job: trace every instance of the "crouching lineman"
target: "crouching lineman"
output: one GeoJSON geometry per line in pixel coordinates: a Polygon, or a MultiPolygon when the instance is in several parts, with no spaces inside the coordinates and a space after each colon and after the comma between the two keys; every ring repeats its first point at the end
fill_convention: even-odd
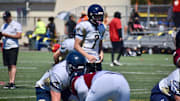
{"type": "MultiPolygon", "coordinates": [[[[75,51],[74,51],[70,53],[69,53],[67,57],[68,59],[67,58],[65,62],[64,60],[63,66],[62,64],[61,67],[56,66],[54,67],[53,68],[50,72],[50,86],[51,92],[50,90],[51,94],[51,101],[61,101],[61,97],[63,94],[61,94],[61,92],[65,89],[69,87],[69,81],[70,79],[68,74],[69,74],[67,70],[66,71],[66,66],[69,65],[67,66],[71,65],[71,64],[66,64],[70,62],[71,62],[73,66],[77,67],[78,66],[84,66],[86,63],[86,59],[79,53],[75,51]]],[[[67,100],[62,100],[65,101],[69,101],[67,100]]],[[[77,98],[73,99],[76,100],[76,99],[77,98]]],[[[65,95],[66,95],[65,93],[64,96],[65,95]]]]}
{"type": "Polygon", "coordinates": [[[180,69],[178,68],[172,72],[169,76],[163,79],[152,89],[151,94],[150,100],[153,101],[180,101],[180,87],[179,89],[180,85],[179,87],[180,83],[180,69]]]}
{"type": "Polygon", "coordinates": [[[151,101],[180,101],[180,85],[179,87],[180,83],[180,31],[179,31],[176,36],[176,50],[173,57],[174,63],[177,68],[177,69],[172,72],[169,76],[163,79],[152,89],[151,94],[151,98],[150,96],[151,101]]]}
{"type": "MultiPolygon", "coordinates": [[[[74,48],[74,35],[69,35],[69,38],[67,39],[62,43],[60,48],[55,52],[53,58],[54,56],[54,61],[56,65],[55,65],[42,76],[41,79],[36,82],[36,91],[37,101],[41,100],[46,101],[51,101],[50,90],[50,78],[49,80],[50,72],[51,70],[51,77],[54,78],[58,77],[60,81],[58,82],[62,85],[60,85],[62,89],[61,89],[60,93],[66,93],[61,95],[63,95],[62,98],[65,101],[69,101],[67,100],[68,98],[69,93],[66,89],[68,86],[68,78],[69,78],[68,74],[66,70],[66,63],[65,58],[69,51],[70,53],[74,48]]],[[[52,93],[54,92],[52,91],[51,91],[52,93]]],[[[53,99],[52,101],[54,101],[53,99]]],[[[61,97],[60,98],[61,100],[61,97]]]]}
{"type": "MultiPolygon", "coordinates": [[[[68,55],[66,60],[67,64],[67,70],[71,78],[70,80],[71,90],[74,95],[76,95],[79,100],[80,101],[106,101],[110,99],[113,101],[129,101],[130,97],[130,89],[128,83],[122,74],[117,73],[109,71],[100,71],[87,74],[83,74],[86,72],[86,64],[82,61],[86,61],[84,57],[81,55],[76,53],[72,53],[68,55]]],[[[55,87],[58,88],[58,87],[59,86],[55,87]]]]}

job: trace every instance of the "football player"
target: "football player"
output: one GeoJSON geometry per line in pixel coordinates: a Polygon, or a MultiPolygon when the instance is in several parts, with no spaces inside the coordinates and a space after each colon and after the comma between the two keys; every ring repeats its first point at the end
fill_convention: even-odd
{"type": "MultiPolygon", "coordinates": [[[[65,61],[64,61],[60,64],[55,65],[50,72],[50,78],[51,98],[52,101],[61,101],[61,96],[62,96],[61,92],[65,89],[69,87],[69,80],[70,78],[68,74],[71,74],[66,70],[66,66],[74,67],[78,67],[80,69],[78,70],[83,70],[84,72],[82,73],[86,72],[84,71],[84,67],[82,66],[86,65],[86,59],[79,53],[75,51],[74,51],[70,53],[69,53],[65,61]]],[[[69,101],[67,100],[62,100],[65,101],[69,101]]]]}
{"type": "Polygon", "coordinates": [[[163,79],[155,86],[154,87],[151,92],[151,95],[150,100],[153,101],[180,101],[180,85],[179,87],[180,83],[180,68],[178,68],[172,72],[169,76],[163,79]]]}
{"type": "MultiPolygon", "coordinates": [[[[66,65],[65,58],[69,51],[70,53],[74,48],[74,35],[69,35],[69,38],[67,39],[62,43],[60,48],[55,52],[53,56],[54,58],[55,65],[49,70],[36,82],[36,87],[35,85],[36,89],[37,101],[41,99],[47,99],[44,101],[49,101],[51,99],[50,94],[50,90],[49,85],[50,81],[49,77],[50,75],[50,71],[52,71],[51,75],[52,77],[56,74],[54,73],[56,70],[60,73],[58,73],[58,78],[59,76],[62,80],[59,82],[63,84],[63,85],[67,85],[68,75],[65,74],[69,74],[66,71],[66,65]],[[49,97],[46,96],[50,95],[49,96],[49,97]]],[[[68,99],[68,97],[64,96],[64,99],[68,99]]],[[[63,87],[66,88],[66,87],[67,86],[63,87]]],[[[65,95],[67,94],[62,94],[65,95]]]]}
{"type": "Polygon", "coordinates": [[[130,89],[127,81],[122,74],[116,73],[117,72],[105,71],[100,71],[86,74],[82,75],[84,71],[82,70],[82,66],[78,66],[67,62],[67,67],[69,72],[68,72],[72,79],[71,80],[71,85],[72,93],[78,97],[79,101],[109,101],[107,100],[116,101],[129,101],[130,97],[130,89]],[[81,70],[82,72],[79,71],[81,70]]]}
{"type": "Polygon", "coordinates": [[[101,67],[101,63],[103,59],[103,55],[102,42],[103,36],[105,32],[105,28],[103,24],[102,24],[104,13],[103,9],[100,5],[96,4],[92,4],[88,9],[88,21],[84,21],[77,24],[76,29],[75,46],[74,44],[75,49],[79,52],[84,56],[85,56],[88,62],[87,65],[87,72],[91,72],[98,71],[102,69],[101,67]]]}
{"type": "Polygon", "coordinates": [[[101,71],[85,74],[84,74],[86,71],[86,59],[81,55],[77,54],[69,54],[66,59],[67,67],[67,71],[70,77],[70,82],[71,90],[74,95],[76,95],[79,100],[80,101],[105,101],[109,100],[116,101],[129,101],[130,97],[130,89],[127,81],[122,74],[116,73],[117,72],[105,71],[101,71]]]}
{"type": "Polygon", "coordinates": [[[174,54],[174,64],[178,67],[180,68],[180,32],[179,30],[177,34],[176,35],[176,39],[175,37],[176,41],[175,39],[176,45],[176,50],[174,54]]]}

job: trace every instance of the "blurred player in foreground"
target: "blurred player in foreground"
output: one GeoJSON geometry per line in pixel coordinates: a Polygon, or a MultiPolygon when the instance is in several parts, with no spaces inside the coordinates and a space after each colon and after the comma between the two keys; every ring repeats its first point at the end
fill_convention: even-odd
{"type": "Polygon", "coordinates": [[[180,31],[178,31],[178,33],[176,35],[175,41],[176,47],[176,51],[174,53],[174,64],[178,67],[180,67],[180,31]]]}
{"type": "MultiPolygon", "coordinates": [[[[50,82],[50,78],[49,80],[50,74],[52,78],[54,78],[59,77],[60,79],[59,83],[63,85],[60,85],[62,89],[60,93],[66,88],[68,84],[67,85],[68,79],[68,74],[66,70],[66,63],[65,58],[69,51],[70,53],[74,48],[74,35],[70,35],[69,33],[69,38],[67,39],[62,43],[60,48],[55,52],[53,58],[54,56],[54,59],[55,65],[42,76],[41,79],[36,82],[36,89],[37,101],[44,99],[46,101],[51,101],[50,98],[51,100],[50,93],[50,87],[49,89],[50,84],[49,84],[50,82]]],[[[63,99],[66,101],[69,98],[65,96],[64,97],[63,99]]],[[[54,92],[52,91],[51,91],[52,93],[54,92]]],[[[63,95],[65,95],[64,93],[63,95]]],[[[53,99],[52,101],[54,101],[53,99]]]]}
{"type": "MultiPolygon", "coordinates": [[[[83,66],[85,63],[86,65],[86,61],[84,57],[79,53],[75,51],[74,51],[70,53],[69,53],[67,57],[68,59],[68,57],[72,57],[67,61],[67,59],[64,61],[63,62],[63,66],[62,63],[60,68],[58,65],[55,65],[50,72],[50,81],[51,97],[52,101],[59,101],[61,100],[61,96],[68,95],[67,94],[66,92],[64,95],[62,93],[62,91],[69,88],[69,80],[70,78],[68,74],[69,74],[66,68],[68,64],[66,63],[69,62],[69,61],[83,66]]],[[[68,101],[68,97],[67,99],[64,101],[68,101]]]]}
{"type": "Polygon", "coordinates": [[[78,24],[77,23],[76,29],[75,46],[74,46],[76,50],[82,54],[84,56],[85,56],[88,62],[87,65],[87,72],[91,72],[98,71],[102,70],[101,65],[101,61],[102,63],[104,53],[103,52],[102,45],[102,41],[105,30],[105,28],[103,24],[102,23],[104,15],[104,13],[103,9],[100,5],[96,4],[92,4],[88,9],[88,21],[83,21],[78,24]]]}
{"type": "Polygon", "coordinates": [[[172,72],[169,76],[163,79],[152,89],[151,94],[151,101],[180,101],[180,31],[179,31],[176,36],[176,50],[173,57],[174,57],[174,63],[177,68],[177,69],[172,72]]]}
{"type": "Polygon", "coordinates": [[[154,87],[151,92],[151,98],[150,96],[151,101],[180,101],[180,85],[179,87],[180,83],[180,69],[178,68],[172,72],[169,76],[163,79],[155,86],[154,87]]]}
{"type": "MultiPolygon", "coordinates": [[[[66,60],[67,64],[67,70],[71,78],[70,80],[71,86],[71,90],[74,95],[76,95],[79,100],[80,101],[107,101],[110,99],[113,101],[129,101],[130,97],[130,89],[127,81],[122,74],[114,72],[108,71],[100,71],[87,74],[83,74],[86,72],[86,60],[82,55],[75,53],[71,53],[67,56],[66,60]]],[[[58,87],[59,86],[55,87],[58,88],[58,87]]]]}

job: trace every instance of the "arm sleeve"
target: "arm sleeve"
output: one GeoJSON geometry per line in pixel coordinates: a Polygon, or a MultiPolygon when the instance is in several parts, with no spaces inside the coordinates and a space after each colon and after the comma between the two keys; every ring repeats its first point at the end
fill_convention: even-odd
{"type": "Polygon", "coordinates": [[[61,83],[59,79],[58,81],[58,78],[56,74],[51,74],[50,77],[50,89],[56,92],[61,92],[62,90],[62,83],[61,83]]]}
{"type": "Polygon", "coordinates": [[[22,26],[19,24],[17,24],[16,27],[16,32],[22,32],[22,26]]]}
{"type": "Polygon", "coordinates": [[[106,30],[103,24],[100,24],[98,27],[99,33],[100,31],[101,39],[102,40],[103,40],[104,34],[106,30]]]}
{"type": "Polygon", "coordinates": [[[122,31],[121,20],[118,20],[116,23],[116,27],[119,37],[123,38],[122,37],[122,31]]]}
{"type": "Polygon", "coordinates": [[[4,23],[1,27],[0,32],[2,32],[4,25],[4,23]]]}
{"type": "Polygon", "coordinates": [[[67,51],[68,49],[67,48],[68,44],[67,46],[67,42],[66,39],[63,43],[62,41],[61,47],[59,49],[61,53],[63,53],[67,51]]]}
{"type": "Polygon", "coordinates": [[[75,37],[81,40],[83,40],[84,34],[85,34],[85,30],[81,24],[78,24],[75,29],[75,34],[76,36],[75,37]]]}
{"type": "Polygon", "coordinates": [[[122,38],[122,29],[118,29],[118,32],[119,38],[122,38]]]}
{"type": "Polygon", "coordinates": [[[173,71],[168,77],[168,84],[170,87],[170,91],[174,94],[180,96],[180,90],[179,92],[180,88],[180,85],[179,87],[180,83],[180,69],[177,69],[173,71]]]}
{"type": "Polygon", "coordinates": [[[174,64],[179,67],[178,62],[179,64],[180,58],[180,48],[178,51],[177,49],[173,56],[174,60],[174,64]]]}

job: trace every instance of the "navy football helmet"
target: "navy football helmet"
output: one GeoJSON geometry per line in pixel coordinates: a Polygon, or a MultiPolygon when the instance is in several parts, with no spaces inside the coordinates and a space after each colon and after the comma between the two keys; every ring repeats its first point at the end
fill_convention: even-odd
{"type": "Polygon", "coordinates": [[[74,76],[78,76],[84,74],[86,70],[86,62],[87,62],[84,56],[78,52],[76,51],[72,51],[71,54],[70,52],[66,58],[66,68],[69,75],[70,77],[73,73],[74,76]],[[76,75],[74,75],[75,72],[76,75]]]}
{"type": "Polygon", "coordinates": [[[180,30],[179,30],[176,35],[176,48],[180,48],[180,30]]]}
{"type": "Polygon", "coordinates": [[[102,22],[104,17],[104,12],[103,8],[99,5],[98,4],[95,4],[91,5],[88,9],[88,16],[89,20],[91,23],[96,25],[102,22]]]}

